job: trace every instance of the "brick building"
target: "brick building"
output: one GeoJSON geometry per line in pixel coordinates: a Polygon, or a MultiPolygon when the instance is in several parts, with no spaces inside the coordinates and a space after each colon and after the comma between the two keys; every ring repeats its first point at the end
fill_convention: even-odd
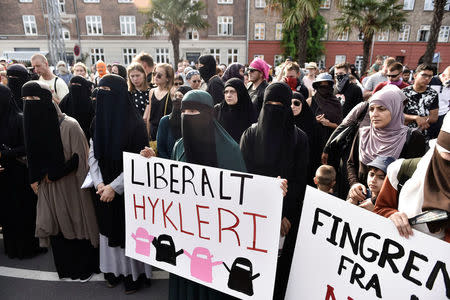
{"type": "MultiPolygon", "coordinates": [[[[73,56],[74,45],[80,45],[81,53],[87,56],[86,62],[89,66],[100,58],[109,63],[116,62],[127,65],[136,54],[142,51],[150,53],[157,62],[172,62],[173,51],[166,32],[161,32],[151,38],[147,39],[142,36],[142,27],[145,22],[145,16],[139,12],[136,6],[142,0],[57,0],[60,8],[66,50],[69,58],[73,56]]],[[[246,27],[246,11],[240,8],[246,6],[246,0],[205,0],[206,8],[203,16],[211,26],[207,29],[199,32],[189,30],[180,42],[180,56],[194,62],[201,54],[211,53],[217,58],[218,62],[227,64],[239,61],[245,61],[247,56],[246,27]]],[[[48,53],[48,33],[46,7],[46,0],[3,0],[0,4],[0,17],[2,21],[0,28],[0,54],[8,58],[22,60],[28,60],[32,54],[39,51],[43,53],[48,53]]]]}

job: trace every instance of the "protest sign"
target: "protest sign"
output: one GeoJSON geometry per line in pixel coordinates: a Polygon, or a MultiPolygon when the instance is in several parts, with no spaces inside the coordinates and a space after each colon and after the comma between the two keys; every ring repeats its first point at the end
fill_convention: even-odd
{"type": "Polygon", "coordinates": [[[367,299],[394,299],[399,300],[450,299],[450,281],[449,277],[450,255],[450,247],[448,243],[415,230],[413,236],[408,239],[401,237],[392,221],[315,189],[307,187],[293,261],[286,296],[286,300],[301,299],[322,299],[329,300],[352,299],[356,300],[367,299]]]}
{"type": "Polygon", "coordinates": [[[283,197],[279,179],[260,176],[157,158],[148,159],[135,154],[124,153],[124,167],[126,230],[126,255],[188,279],[242,299],[272,299],[276,269],[283,197]]]}

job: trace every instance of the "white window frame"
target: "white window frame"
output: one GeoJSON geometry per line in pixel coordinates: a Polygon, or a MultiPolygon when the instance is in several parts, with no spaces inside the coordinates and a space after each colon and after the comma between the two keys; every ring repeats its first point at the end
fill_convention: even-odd
{"type": "Polygon", "coordinates": [[[34,15],[23,15],[22,18],[23,22],[24,30],[25,35],[33,36],[38,34],[37,29],[36,19],[34,15]],[[33,31],[34,29],[34,33],[33,31]]]}
{"type": "Polygon", "coordinates": [[[282,63],[283,63],[283,58],[284,58],[282,54],[276,54],[278,55],[274,55],[274,66],[278,66],[279,65],[282,63]]]}
{"type": "Polygon", "coordinates": [[[186,38],[189,40],[199,40],[199,34],[198,30],[192,29],[190,29],[186,31],[186,38]]]}
{"type": "Polygon", "coordinates": [[[217,0],[217,3],[220,4],[233,4],[233,0],[217,0]]]}
{"type": "Polygon", "coordinates": [[[19,0],[19,3],[31,3],[34,1],[32,0],[19,0]]]}
{"type": "Polygon", "coordinates": [[[331,0],[320,0],[320,4],[319,9],[330,9],[331,7],[331,0]]]}
{"type": "Polygon", "coordinates": [[[339,41],[348,41],[349,33],[349,31],[345,31],[343,32],[337,36],[336,40],[339,41]]]}
{"type": "Polygon", "coordinates": [[[357,55],[355,58],[355,67],[359,74],[361,74],[363,61],[363,55],[357,55]]]}
{"type": "Polygon", "coordinates": [[[67,28],[63,27],[62,30],[62,36],[64,40],[70,40],[70,32],[67,28]],[[66,36],[67,33],[67,38],[66,36]]]}
{"type": "Polygon", "coordinates": [[[137,49],[135,48],[122,48],[122,52],[123,60],[124,64],[126,65],[131,64],[134,58],[137,54],[137,49]]]}
{"type": "Polygon", "coordinates": [[[105,61],[105,57],[104,48],[91,48],[90,50],[90,54],[91,62],[94,66],[98,60],[100,60],[105,61]]]}
{"type": "Polygon", "coordinates": [[[134,3],[134,0],[118,0],[118,3],[134,3]]]}
{"type": "Polygon", "coordinates": [[[255,23],[254,26],[254,40],[265,40],[265,23],[255,23]]]}
{"type": "Polygon", "coordinates": [[[430,35],[430,27],[432,26],[428,25],[421,25],[418,31],[417,36],[417,41],[420,42],[428,42],[430,35]],[[426,37],[428,37],[424,40],[426,41],[420,41],[421,32],[423,31],[428,31],[428,33],[426,37]]]}
{"type": "Polygon", "coordinates": [[[264,0],[255,0],[255,8],[265,8],[266,6],[266,1],[264,0]]]}
{"type": "Polygon", "coordinates": [[[84,3],[100,3],[100,0],[83,0],[84,3]]]}
{"type": "Polygon", "coordinates": [[[329,40],[328,39],[328,35],[329,31],[328,24],[324,24],[324,27],[325,31],[324,36],[319,39],[323,41],[329,40]]]}
{"type": "Polygon", "coordinates": [[[136,36],[136,19],[134,15],[121,15],[119,16],[121,35],[124,36],[136,36]]]}
{"type": "Polygon", "coordinates": [[[403,10],[411,11],[414,10],[415,0],[404,0],[403,10]]]}
{"type": "Polygon", "coordinates": [[[434,9],[434,1],[432,0],[425,0],[424,3],[424,11],[433,11],[434,9]]]}
{"type": "Polygon", "coordinates": [[[320,69],[322,68],[326,68],[326,57],[327,56],[323,55],[319,58],[318,63],[318,68],[320,69]]]}
{"type": "Polygon", "coordinates": [[[276,23],[275,30],[275,40],[282,40],[283,34],[283,23],[276,23]]]}
{"type": "Polygon", "coordinates": [[[218,35],[221,36],[232,36],[233,34],[233,17],[231,16],[218,16],[217,22],[218,26],[218,35]]]}
{"type": "Polygon", "coordinates": [[[449,38],[450,30],[450,26],[441,26],[440,29],[438,38],[438,42],[448,42],[449,38]]]}
{"type": "Polygon", "coordinates": [[[213,56],[214,56],[215,59],[217,64],[220,64],[221,60],[221,58],[220,49],[218,48],[211,48],[210,50],[209,48],[209,53],[213,56]]]}
{"type": "Polygon", "coordinates": [[[336,64],[345,63],[346,61],[346,55],[336,55],[335,58],[335,66],[336,64]]]}
{"type": "Polygon", "coordinates": [[[389,41],[389,30],[386,31],[378,32],[377,41],[389,41]]]}
{"type": "Polygon", "coordinates": [[[259,58],[263,60],[264,60],[264,54],[255,54],[254,57],[254,59],[259,58]]]}
{"type": "Polygon", "coordinates": [[[65,0],[58,0],[58,7],[60,14],[66,14],[65,0]]]}
{"type": "Polygon", "coordinates": [[[399,31],[398,40],[399,41],[405,42],[409,41],[409,40],[411,25],[407,24],[403,24],[402,27],[403,28],[399,31]]]}
{"type": "Polygon", "coordinates": [[[156,59],[156,63],[170,63],[169,54],[169,48],[156,48],[155,50],[156,56],[155,54],[156,59]]]}
{"type": "Polygon", "coordinates": [[[86,17],[85,15],[86,25],[87,35],[94,36],[98,36],[103,35],[102,22],[102,18],[101,16],[87,15],[86,17]],[[96,32],[94,34],[94,30],[95,28],[96,32]],[[90,31],[89,29],[91,29],[91,33],[90,31]]]}
{"type": "Polygon", "coordinates": [[[229,48],[227,51],[227,57],[228,65],[230,65],[232,63],[236,63],[238,62],[239,50],[240,49],[234,48],[229,48]]]}

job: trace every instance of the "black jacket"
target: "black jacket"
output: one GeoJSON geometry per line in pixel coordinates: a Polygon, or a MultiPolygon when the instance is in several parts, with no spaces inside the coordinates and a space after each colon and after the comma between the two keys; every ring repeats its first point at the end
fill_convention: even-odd
{"type": "Polygon", "coordinates": [[[207,89],[206,91],[210,94],[213,99],[215,104],[221,103],[224,99],[224,84],[222,80],[216,75],[212,77],[208,81],[207,85],[207,89]]]}
{"type": "Polygon", "coordinates": [[[262,108],[264,95],[265,90],[268,85],[267,81],[264,80],[255,90],[252,90],[253,84],[252,82],[247,88],[248,91],[252,102],[256,112],[256,115],[259,116],[259,114],[262,108]]]}
{"type": "MultiPolygon", "coordinates": [[[[361,89],[355,84],[348,82],[347,82],[344,87],[343,92],[345,99],[342,109],[343,117],[344,119],[350,111],[358,104],[363,101],[363,97],[361,89]]],[[[341,93],[336,93],[339,94],[343,94],[341,93]]]]}

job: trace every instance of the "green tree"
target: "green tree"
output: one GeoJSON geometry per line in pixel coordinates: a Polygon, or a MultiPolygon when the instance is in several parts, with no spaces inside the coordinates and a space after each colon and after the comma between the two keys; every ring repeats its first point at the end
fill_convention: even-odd
{"type": "Polygon", "coordinates": [[[281,13],[282,18],[286,31],[293,31],[297,36],[297,55],[299,64],[303,66],[306,61],[307,55],[307,50],[306,43],[307,45],[308,31],[304,29],[308,27],[311,19],[315,17],[319,8],[320,0],[267,0],[269,8],[279,10],[281,13]]]}
{"type": "Polygon", "coordinates": [[[403,9],[403,4],[399,4],[398,0],[385,0],[381,1],[377,0],[342,0],[339,4],[339,9],[342,15],[335,19],[336,24],[335,28],[338,35],[347,31],[350,33],[352,29],[357,29],[359,34],[362,34],[363,40],[363,60],[362,67],[363,73],[368,67],[368,63],[372,42],[377,32],[381,32],[389,30],[397,31],[401,30],[402,26],[406,19],[406,13],[403,9]]]}
{"type": "Polygon", "coordinates": [[[430,28],[430,35],[428,41],[426,50],[423,56],[423,62],[426,63],[431,64],[436,46],[443,17],[445,8],[446,5],[450,5],[450,0],[434,0],[433,19],[430,28]]]}
{"type": "Polygon", "coordinates": [[[159,32],[167,32],[173,47],[174,57],[173,63],[175,64],[179,61],[180,55],[179,45],[180,43],[180,38],[187,29],[193,29],[198,30],[207,28],[209,25],[202,17],[200,13],[205,7],[204,3],[200,1],[191,4],[191,0],[152,0],[151,3],[150,8],[140,10],[147,16],[147,20],[143,27],[143,33],[146,38],[154,35],[159,32]]]}

